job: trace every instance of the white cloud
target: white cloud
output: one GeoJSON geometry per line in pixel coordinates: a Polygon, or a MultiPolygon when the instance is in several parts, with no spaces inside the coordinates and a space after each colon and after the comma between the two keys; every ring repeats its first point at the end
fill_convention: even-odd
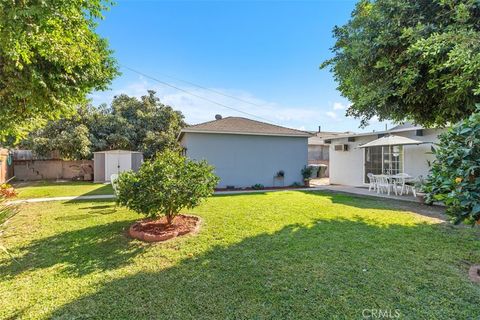
{"type": "Polygon", "coordinates": [[[183,89],[193,94],[193,95],[154,83],[150,83],[143,78],[139,78],[137,82],[129,84],[123,88],[104,92],[97,92],[91,95],[94,104],[97,105],[101,103],[110,103],[114,96],[123,93],[132,96],[139,97],[146,94],[148,90],[155,90],[162,103],[169,105],[183,113],[187,123],[192,124],[213,120],[216,113],[225,116],[241,116],[258,120],[295,128],[315,128],[322,119],[322,110],[318,107],[306,107],[286,106],[258,98],[247,92],[240,90],[235,90],[219,88],[211,88],[207,90],[199,88],[179,86],[183,89]],[[235,97],[244,101],[240,101],[211,91],[210,90],[216,91],[226,95],[235,97]],[[205,98],[211,101],[207,101],[199,97],[205,98]],[[253,115],[260,118],[256,118],[253,115]]]}
{"type": "MultiPolygon", "coordinates": [[[[221,88],[211,88],[207,90],[195,87],[179,86],[189,92],[201,97],[211,100],[207,101],[187,93],[152,82],[142,77],[138,77],[135,81],[122,86],[117,84],[113,90],[102,92],[96,92],[90,95],[95,106],[104,103],[110,104],[114,96],[124,93],[130,96],[140,97],[147,94],[147,90],[155,90],[162,103],[167,104],[183,113],[188,124],[194,124],[213,120],[216,113],[225,116],[241,116],[302,130],[315,130],[320,126],[327,131],[358,131],[359,120],[344,116],[343,110],[348,109],[349,104],[339,102],[329,103],[325,105],[306,106],[284,105],[258,98],[247,91],[221,88]],[[247,103],[218,94],[209,90],[223,93],[252,103],[247,103]],[[245,114],[211,102],[214,101],[249,114],[245,114]],[[251,116],[256,115],[262,119],[251,116]]],[[[371,121],[372,126],[365,130],[379,129],[383,126],[376,118],[371,121]]]]}
{"type": "Polygon", "coordinates": [[[337,114],[336,113],[332,111],[329,111],[325,113],[326,115],[332,119],[337,120],[338,118],[337,114]]]}
{"type": "Polygon", "coordinates": [[[350,106],[345,104],[344,104],[340,102],[334,102],[333,105],[333,110],[344,110],[348,108],[350,106]]]}

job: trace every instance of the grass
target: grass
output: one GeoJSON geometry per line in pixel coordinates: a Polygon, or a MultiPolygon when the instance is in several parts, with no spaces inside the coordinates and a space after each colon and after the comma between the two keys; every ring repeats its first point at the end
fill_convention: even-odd
{"type": "Polygon", "coordinates": [[[49,197],[73,196],[88,195],[98,195],[113,194],[113,190],[110,184],[106,184],[78,181],[59,182],[47,181],[39,181],[37,182],[19,182],[14,185],[18,193],[17,199],[25,199],[49,197]]]}
{"type": "Polygon", "coordinates": [[[18,262],[5,255],[0,256],[0,318],[67,319],[301,319],[362,318],[363,309],[397,310],[403,319],[476,319],[480,317],[480,286],[469,281],[467,271],[471,264],[480,262],[480,233],[478,229],[447,226],[434,219],[414,214],[397,202],[322,192],[286,192],[215,196],[190,212],[203,218],[201,233],[158,244],[147,244],[126,238],[124,230],[140,216],[106,201],[79,201],[26,204],[9,223],[2,241],[18,262]]]}

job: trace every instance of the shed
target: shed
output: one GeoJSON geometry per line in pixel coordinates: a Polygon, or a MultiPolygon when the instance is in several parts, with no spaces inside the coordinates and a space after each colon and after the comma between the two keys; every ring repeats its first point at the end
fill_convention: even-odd
{"type": "Polygon", "coordinates": [[[94,152],[94,182],[109,182],[112,174],[118,174],[122,172],[130,170],[137,171],[142,163],[143,161],[143,155],[141,152],[122,150],[110,150],[104,151],[94,152]]]}

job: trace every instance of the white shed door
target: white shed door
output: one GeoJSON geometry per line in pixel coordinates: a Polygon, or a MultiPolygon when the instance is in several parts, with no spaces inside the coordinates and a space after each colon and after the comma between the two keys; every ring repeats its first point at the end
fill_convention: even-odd
{"type": "Polygon", "coordinates": [[[107,153],[105,159],[105,180],[110,181],[111,174],[118,174],[122,172],[127,171],[131,169],[131,153],[107,153]]]}

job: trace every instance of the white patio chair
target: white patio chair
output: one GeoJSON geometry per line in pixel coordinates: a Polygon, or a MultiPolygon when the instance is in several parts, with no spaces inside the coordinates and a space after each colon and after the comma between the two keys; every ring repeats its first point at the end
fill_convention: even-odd
{"type": "Polygon", "coordinates": [[[376,191],[376,185],[373,173],[368,173],[367,176],[369,180],[369,189],[367,190],[372,191],[370,190],[376,191]]]}
{"type": "Polygon", "coordinates": [[[408,180],[411,180],[411,176],[405,173],[400,173],[396,175],[396,183],[395,188],[400,187],[400,195],[404,194],[408,195],[410,191],[411,191],[414,196],[415,197],[416,197],[416,193],[415,186],[414,186],[407,184],[408,180]]]}
{"type": "Polygon", "coordinates": [[[118,187],[118,183],[117,185],[116,181],[118,178],[118,174],[113,174],[110,176],[110,180],[113,190],[114,190],[114,194],[117,195],[118,187]]]}
{"type": "Polygon", "coordinates": [[[390,195],[392,187],[388,178],[388,176],[384,175],[374,175],[375,182],[377,189],[377,194],[384,193],[384,192],[390,195]]]}

